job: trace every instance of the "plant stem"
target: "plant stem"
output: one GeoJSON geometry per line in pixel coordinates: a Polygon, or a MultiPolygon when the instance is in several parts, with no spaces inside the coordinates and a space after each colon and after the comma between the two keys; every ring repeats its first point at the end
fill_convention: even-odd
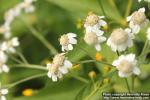
{"type": "Polygon", "coordinates": [[[16,62],[17,63],[21,64],[24,63],[12,55],[10,54],[8,54],[9,58],[16,62]]]}
{"type": "Polygon", "coordinates": [[[99,61],[95,60],[85,60],[83,61],[77,62],[74,64],[81,64],[85,63],[96,62],[107,65],[111,66],[115,67],[114,66],[106,62],[99,61]]]}
{"type": "Polygon", "coordinates": [[[21,80],[15,82],[8,85],[2,86],[5,88],[11,88],[19,84],[33,79],[41,77],[47,75],[47,73],[41,73],[43,74],[39,74],[28,77],[21,80]]]}
{"type": "Polygon", "coordinates": [[[129,85],[127,79],[127,78],[125,78],[125,80],[129,93],[130,91],[129,85]]]}
{"type": "Polygon", "coordinates": [[[26,68],[37,69],[47,71],[47,69],[43,66],[30,64],[16,64],[12,65],[8,65],[10,66],[14,66],[11,68],[16,68],[14,67],[21,68],[26,68]]]}
{"type": "Polygon", "coordinates": [[[17,52],[17,53],[24,63],[28,64],[28,62],[23,54],[19,52],[17,52]]]}
{"type": "Polygon", "coordinates": [[[118,50],[116,52],[118,57],[119,55],[120,57],[120,54],[118,50]]]}
{"type": "Polygon", "coordinates": [[[128,0],[128,3],[125,15],[125,19],[130,13],[130,12],[132,4],[132,0],[128,0]]]}
{"type": "Polygon", "coordinates": [[[132,84],[131,87],[133,93],[134,91],[134,80],[135,76],[133,74],[132,76],[132,84]]]}
{"type": "Polygon", "coordinates": [[[101,9],[104,16],[105,16],[107,20],[108,22],[108,19],[105,12],[103,7],[102,2],[101,0],[98,0],[98,3],[101,9]]]}
{"type": "Polygon", "coordinates": [[[81,77],[76,75],[69,75],[72,77],[82,82],[87,84],[88,83],[90,82],[84,78],[81,77]]]}
{"type": "Polygon", "coordinates": [[[33,35],[42,42],[45,46],[46,47],[50,50],[53,55],[54,53],[54,55],[58,53],[56,49],[51,45],[53,44],[51,44],[44,38],[42,34],[35,29],[22,18],[20,18],[24,23],[28,29],[32,32],[33,35]]]}

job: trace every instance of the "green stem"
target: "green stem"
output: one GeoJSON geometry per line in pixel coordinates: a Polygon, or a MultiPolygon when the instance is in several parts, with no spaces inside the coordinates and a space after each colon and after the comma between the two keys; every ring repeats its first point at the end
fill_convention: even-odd
{"type": "Polygon", "coordinates": [[[10,54],[8,54],[9,58],[16,62],[17,63],[21,64],[24,63],[12,55],[10,54]]]}
{"type": "Polygon", "coordinates": [[[132,92],[134,92],[134,80],[135,76],[133,74],[132,77],[132,88],[131,86],[132,92]]]}
{"type": "Polygon", "coordinates": [[[16,64],[12,65],[8,65],[10,66],[14,66],[12,68],[18,67],[16,68],[23,68],[21,67],[26,68],[37,69],[47,71],[47,69],[43,66],[30,64],[16,64]]]}
{"type": "Polygon", "coordinates": [[[22,18],[21,19],[29,30],[31,31],[34,36],[42,42],[45,46],[46,47],[50,50],[53,55],[54,53],[54,55],[58,53],[56,49],[51,45],[53,44],[51,44],[44,38],[42,34],[35,29],[22,18]]]}
{"type": "Polygon", "coordinates": [[[140,56],[146,55],[145,54],[145,50],[146,52],[148,48],[149,50],[149,40],[146,40],[146,41],[143,48],[141,53],[140,56]]]}
{"type": "Polygon", "coordinates": [[[128,83],[127,78],[125,78],[126,85],[129,92],[130,92],[129,84],[128,83]]]}
{"type": "Polygon", "coordinates": [[[19,84],[33,79],[45,76],[46,75],[48,74],[46,73],[41,73],[43,74],[39,74],[31,76],[26,78],[13,83],[3,86],[5,88],[11,88],[19,84]]]}
{"type": "Polygon", "coordinates": [[[116,52],[118,57],[119,55],[120,57],[120,54],[118,50],[116,52]]]}
{"type": "Polygon", "coordinates": [[[95,60],[85,60],[83,61],[77,62],[74,64],[81,64],[85,63],[96,62],[107,65],[111,66],[115,67],[114,66],[106,62],[99,61],[95,60]]]}
{"type": "Polygon", "coordinates": [[[108,19],[105,12],[103,7],[102,2],[101,0],[98,0],[98,3],[101,9],[103,14],[106,18],[108,21],[108,19]]]}
{"type": "Polygon", "coordinates": [[[73,75],[69,75],[72,77],[82,82],[87,84],[88,83],[90,82],[86,79],[79,76],[73,75]]]}
{"type": "Polygon", "coordinates": [[[127,9],[126,8],[125,19],[130,13],[130,12],[132,4],[132,0],[128,0],[127,9]]]}
{"type": "Polygon", "coordinates": [[[28,64],[28,62],[23,54],[19,52],[17,52],[17,53],[24,63],[28,64]]]}

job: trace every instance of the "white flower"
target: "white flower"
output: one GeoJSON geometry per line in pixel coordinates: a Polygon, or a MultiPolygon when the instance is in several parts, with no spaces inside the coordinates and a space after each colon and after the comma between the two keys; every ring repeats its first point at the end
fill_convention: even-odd
{"type": "Polygon", "coordinates": [[[94,45],[97,51],[100,51],[101,49],[100,43],[104,42],[106,39],[103,35],[102,37],[103,33],[104,32],[101,32],[97,29],[94,30],[96,31],[93,30],[90,32],[85,33],[84,39],[87,44],[90,45],[94,45]]]}
{"type": "Polygon", "coordinates": [[[6,39],[10,38],[11,37],[10,26],[9,26],[6,24],[4,24],[4,25],[0,27],[0,34],[3,34],[6,39]]]}
{"type": "Polygon", "coordinates": [[[73,50],[73,48],[72,44],[77,44],[77,40],[75,39],[76,35],[77,34],[71,33],[66,34],[62,35],[59,41],[60,41],[60,45],[62,46],[62,51],[64,51],[67,50],[65,51],[73,50]]]}
{"type": "Polygon", "coordinates": [[[5,95],[8,94],[8,89],[0,89],[0,100],[6,100],[6,99],[5,95]]]}
{"type": "Polygon", "coordinates": [[[115,66],[116,66],[116,67],[119,72],[118,73],[120,77],[127,77],[132,74],[139,75],[140,73],[140,71],[138,67],[137,66],[137,60],[135,58],[135,54],[129,54],[127,55],[123,55],[119,56],[119,58],[118,59],[114,61],[112,65],[115,66]]]}
{"type": "Polygon", "coordinates": [[[4,72],[8,73],[6,72],[9,72],[9,68],[8,67],[5,63],[7,62],[7,56],[4,52],[0,50],[0,73],[4,72]]]}
{"type": "Polygon", "coordinates": [[[147,38],[150,42],[150,28],[148,28],[147,33],[147,38]]]}
{"type": "Polygon", "coordinates": [[[15,47],[19,46],[19,42],[17,37],[13,37],[11,40],[5,41],[1,44],[1,50],[6,51],[11,53],[15,53],[16,51],[15,47]]]}
{"type": "Polygon", "coordinates": [[[103,20],[101,19],[105,17],[103,16],[98,16],[93,13],[89,13],[89,14],[86,19],[84,26],[86,28],[92,27],[101,28],[99,27],[104,26],[108,24],[103,20]]]}
{"type": "Polygon", "coordinates": [[[31,4],[36,0],[24,0],[23,4],[22,2],[22,6],[27,14],[28,13],[29,13],[34,11],[35,9],[35,7],[31,4]]]}
{"type": "Polygon", "coordinates": [[[133,36],[130,29],[126,28],[128,29],[123,30],[122,28],[117,28],[119,29],[115,29],[111,34],[107,41],[107,45],[111,47],[113,51],[118,51],[116,50],[121,51],[127,50],[125,49],[128,47],[134,46],[133,45],[133,40],[132,42],[133,36]]]}
{"type": "Polygon", "coordinates": [[[129,26],[132,30],[132,32],[136,34],[140,31],[141,27],[144,27],[146,25],[148,25],[146,24],[150,21],[146,18],[145,12],[145,8],[140,8],[139,10],[134,12],[132,15],[127,17],[127,21],[129,22],[129,26]]]}
{"type": "Polygon", "coordinates": [[[53,79],[51,80],[54,81],[54,82],[61,78],[62,78],[63,74],[67,74],[69,69],[72,67],[72,63],[68,60],[65,58],[65,53],[59,53],[61,54],[57,54],[53,59],[53,62],[52,63],[48,63],[47,65],[48,71],[49,69],[48,73],[48,77],[53,79]]]}

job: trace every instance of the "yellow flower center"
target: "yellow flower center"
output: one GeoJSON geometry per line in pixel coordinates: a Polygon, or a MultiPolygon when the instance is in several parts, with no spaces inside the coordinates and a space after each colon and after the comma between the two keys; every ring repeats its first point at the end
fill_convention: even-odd
{"type": "Polygon", "coordinates": [[[116,29],[112,32],[111,37],[111,41],[117,45],[119,45],[127,42],[128,40],[128,33],[122,29],[120,28],[121,29],[116,29]]]}
{"type": "Polygon", "coordinates": [[[98,38],[96,34],[97,33],[91,32],[87,33],[86,33],[84,37],[85,42],[90,45],[93,45],[98,43],[98,38]]]}
{"type": "Polygon", "coordinates": [[[124,60],[123,61],[122,60],[118,66],[117,66],[119,71],[123,72],[124,73],[128,73],[132,72],[133,67],[132,63],[128,62],[130,61],[124,60]]]}
{"type": "Polygon", "coordinates": [[[92,26],[98,23],[99,19],[100,18],[96,15],[92,13],[88,16],[87,15],[86,22],[87,24],[92,26]]]}
{"type": "Polygon", "coordinates": [[[60,39],[60,44],[63,45],[68,45],[69,41],[68,36],[66,35],[62,35],[60,39]]]}
{"type": "Polygon", "coordinates": [[[140,12],[136,11],[137,12],[134,12],[132,17],[131,20],[132,20],[134,24],[141,24],[145,21],[146,17],[144,12],[140,12]]]}

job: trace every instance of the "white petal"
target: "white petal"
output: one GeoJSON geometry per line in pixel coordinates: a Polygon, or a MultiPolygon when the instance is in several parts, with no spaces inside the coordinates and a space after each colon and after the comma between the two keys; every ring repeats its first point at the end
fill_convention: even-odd
{"type": "Polygon", "coordinates": [[[125,30],[127,33],[131,33],[131,29],[130,28],[126,28],[125,30]]]}
{"type": "Polygon", "coordinates": [[[68,68],[71,68],[72,67],[72,63],[70,61],[66,60],[64,62],[64,66],[68,68]]]}
{"type": "Polygon", "coordinates": [[[62,78],[63,77],[62,73],[59,73],[57,74],[58,78],[62,78]]]}
{"type": "Polygon", "coordinates": [[[132,16],[128,16],[126,19],[127,23],[128,22],[131,20],[132,16]]]}
{"type": "Polygon", "coordinates": [[[19,42],[17,37],[14,37],[11,41],[13,46],[18,46],[19,44],[19,42]]]}
{"type": "Polygon", "coordinates": [[[132,29],[132,32],[136,34],[139,33],[140,29],[140,26],[139,25],[135,25],[132,29]]]}
{"type": "Polygon", "coordinates": [[[124,73],[123,74],[120,70],[118,73],[120,77],[127,77],[128,75],[124,73]]]}
{"type": "Polygon", "coordinates": [[[56,75],[52,75],[52,81],[55,82],[57,81],[57,76],[56,75]]]}
{"type": "Polygon", "coordinates": [[[104,20],[100,20],[99,22],[100,26],[106,26],[107,24],[104,20]]]}
{"type": "Polygon", "coordinates": [[[113,61],[112,65],[117,67],[118,66],[120,62],[118,60],[114,60],[116,61],[113,61]]]}
{"type": "Polygon", "coordinates": [[[52,73],[50,72],[47,73],[47,74],[50,79],[52,77],[52,73]]]}
{"type": "Polygon", "coordinates": [[[135,54],[128,54],[126,57],[126,59],[132,62],[135,60],[135,54]]]}
{"type": "Polygon", "coordinates": [[[13,47],[10,47],[8,50],[8,52],[13,53],[17,52],[15,51],[17,50],[13,47]]]}
{"type": "Polygon", "coordinates": [[[50,68],[52,64],[50,63],[47,64],[47,69],[49,69],[50,68]]]}
{"type": "Polygon", "coordinates": [[[105,16],[98,16],[100,19],[105,18],[105,16]]]}
{"type": "Polygon", "coordinates": [[[73,44],[77,44],[77,40],[73,38],[69,38],[69,43],[73,44]]]}
{"type": "Polygon", "coordinates": [[[4,96],[0,96],[0,100],[6,100],[6,97],[4,96]]]}
{"type": "Polygon", "coordinates": [[[68,70],[64,67],[60,67],[59,70],[62,74],[64,74],[68,73],[68,70]]]}
{"type": "Polygon", "coordinates": [[[2,67],[2,70],[7,73],[9,72],[9,70],[8,66],[4,64],[2,67]]]}
{"type": "Polygon", "coordinates": [[[99,50],[100,52],[101,48],[100,44],[96,44],[95,47],[98,52],[99,50]]]}
{"type": "Polygon", "coordinates": [[[71,37],[76,37],[77,35],[73,33],[68,33],[67,35],[70,39],[70,37],[73,38],[71,37]]]}
{"type": "Polygon", "coordinates": [[[61,47],[63,52],[64,50],[65,52],[64,46],[61,47]]]}
{"type": "Polygon", "coordinates": [[[8,94],[8,89],[1,89],[1,93],[4,95],[8,94]]]}
{"type": "Polygon", "coordinates": [[[99,37],[98,38],[99,42],[101,43],[105,41],[106,41],[106,37],[101,37],[103,36],[99,37]]]}
{"type": "Polygon", "coordinates": [[[69,50],[73,50],[73,48],[72,44],[69,44],[68,47],[69,50]]]}
{"type": "Polygon", "coordinates": [[[141,8],[137,11],[144,12],[145,12],[145,8],[143,8],[145,7],[141,8]]]}
{"type": "Polygon", "coordinates": [[[134,74],[139,75],[140,73],[140,69],[138,67],[134,67],[133,72],[134,74]]]}

